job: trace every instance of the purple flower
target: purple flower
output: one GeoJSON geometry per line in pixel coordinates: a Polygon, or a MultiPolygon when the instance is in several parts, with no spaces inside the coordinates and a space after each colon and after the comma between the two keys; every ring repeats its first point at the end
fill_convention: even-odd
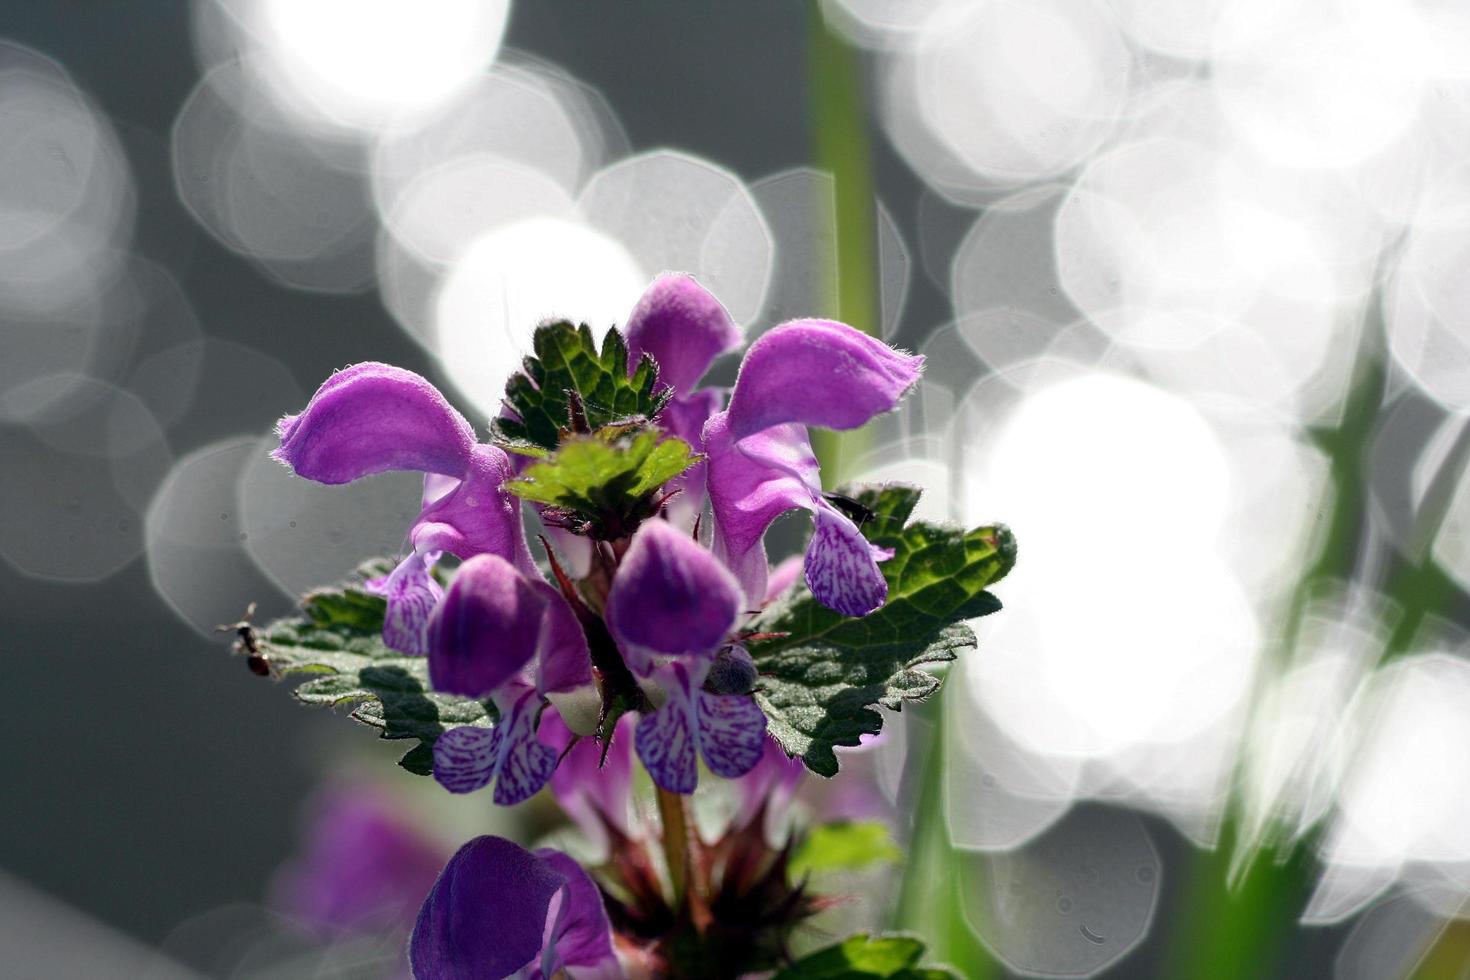
{"type": "Polygon", "coordinates": [[[508,806],[529,798],[543,787],[557,765],[558,752],[536,738],[548,695],[593,684],[586,636],[566,600],[542,579],[527,577],[503,558],[483,553],[463,563],[428,623],[429,675],[434,689],[473,698],[492,697],[501,715],[494,728],[466,726],[450,729],[438,738],[434,747],[434,777],[451,792],[466,793],[495,782],[494,802],[508,806]]]}
{"type": "Polygon", "coordinates": [[[812,511],[815,529],[805,555],[805,577],[814,597],[844,615],[865,615],[883,604],[888,591],[878,563],[892,554],[869,544],[854,522],[823,496],[817,464],[805,430],[808,424],[843,430],[861,426],[876,415],[893,409],[921,374],[923,357],[906,355],[850,327],[829,321],[799,320],[778,326],[757,340],[746,353],[727,410],[710,417],[703,432],[709,467],[708,484],[715,517],[714,551],[735,573],[751,603],[764,597],[768,567],[762,539],[775,518],[796,507],[812,511]]]}
{"type": "Polygon", "coordinates": [[[426,473],[422,511],[408,534],[412,551],[389,576],[369,584],[388,599],[383,634],[387,646],[411,654],[427,653],[426,631],[429,615],[443,594],[429,569],[442,551],[467,559],[480,554],[499,555],[530,575],[535,572],[521,526],[519,503],[500,488],[512,472],[506,454],[496,447],[477,444],[472,428],[429,382],[413,372],[371,361],[348,368],[327,379],[300,414],[281,419],[277,427],[281,445],[271,454],[300,476],[326,484],[340,484],[389,470],[412,470],[426,473]]]}
{"type": "Polygon", "coordinates": [[[380,793],[363,787],[342,787],[327,791],[313,806],[303,847],[294,859],[281,869],[274,886],[274,904],[312,929],[322,932],[369,932],[401,928],[405,934],[412,924],[414,911],[428,893],[448,850],[419,833],[405,814],[380,793]]]}
{"type": "Polygon", "coordinates": [[[766,737],[758,763],[736,783],[740,805],[733,825],[742,828],[762,816],[768,826],[781,823],[804,778],[805,766],[799,759],[789,757],[774,738],[766,737]]]}
{"type": "Polygon", "coordinates": [[[423,903],[410,942],[410,963],[418,980],[497,980],[514,975],[543,980],[563,971],[575,980],[611,980],[624,976],[612,949],[610,924],[597,886],[580,866],[564,854],[548,848],[531,852],[503,838],[483,835],[465,844],[448,862],[423,903]]]}
{"type": "MultiPolygon", "coordinates": [[[[428,656],[429,683],[440,692],[493,701],[500,715],[495,727],[463,726],[442,733],[434,748],[434,776],[454,793],[493,785],[496,803],[514,804],[540,791],[558,766],[562,722],[585,736],[600,722],[607,696],[649,698],[631,741],[659,787],[684,794],[694,790],[700,762],[717,775],[736,778],[755,767],[765,748],[766,719],[752,695],[757,673],[736,629],[742,618],[795,576],[795,564],[770,573],[762,539],[776,516],[798,507],[812,512],[813,533],[801,567],[815,597],[846,615],[863,615],[884,603],[888,589],[878,564],[892,553],[870,545],[850,516],[824,496],[806,425],[851,429],[894,407],[918,377],[923,362],[839,323],[807,319],[778,326],[749,347],[724,412],[724,391],[696,387],[715,358],[741,344],[741,333],[719,301],[688,275],[666,274],[655,279],[630,315],[626,338],[633,361],[649,353],[674,394],[654,424],[703,451],[704,460],[659,490],[682,490],[660,519],[645,520],[630,539],[604,542],[554,533],[574,565],[571,578],[550,553],[560,589],[543,580],[527,549],[518,500],[504,489],[515,468],[502,449],[478,443],[471,427],[423,377],[376,362],[357,365],[329,377],[300,414],[281,419],[275,457],[305,478],[335,485],[387,470],[406,469],[425,473],[421,511],[409,532],[410,551],[390,573],[367,586],[387,598],[382,638],[393,649],[428,656]],[[707,549],[689,533],[708,495],[715,513],[712,546],[707,549]],[[443,553],[462,559],[450,588],[442,588],[432,570],[443,553]]],[[[568,767],[569,781],[599,746],[591,742],[568,767]]],[[[606,526],[585,521],[577,531],[606,526]]]]}
{"type": "MultiPolygon", "coordinates": [[[[702,430],[707,419],[721,407],[725,393],[719,389],[695,389],[715,358],[740,346],[744,337],[722,304],[691,276],[681,273],[664,273],[654,280],[631,313],[626,326],[630,368],[647,352],[658,363],[661,382],[672,387],[675,393],[658,420],[665,431],[689,443],[696,451],[703,452],[702,430]]],[[[668,488],[682,491],[670,504],[677,524],[690,525],[702,508],[705,494],[705,464],[700,462],[670,483],[668,488]]]]}
{"type": "Polygon", "coordinates": [[[563,755],[550,781],[550,788],[560,807],[587,837],[604,848],[611,846],[609,829],[624,837],[633,837],[630,815],[632,795],[634,716],[625,714],[616,726],[610,743],[606,746],[586,736],[572,743],[575,736],[559,717],[549,715],[542,724],[541,735],[563,755]]]}
{"type": "Polygon", "coordinates": [[[674,793],[692,793],[697,783],[699,757],[716,776],[736,777],[750,770],[760,757],[766,726],[765,716],[749,694],[716,694],[701,689],[705,679],[745,608],[740,584],[705,548],[667,522],[652,519],[637,531],[624,557],[608,597],[607,622],[633,672],[652,679],[664,698],[662,705],[639,720],[636,737],[637,753],[657,785],[674,793]]]}

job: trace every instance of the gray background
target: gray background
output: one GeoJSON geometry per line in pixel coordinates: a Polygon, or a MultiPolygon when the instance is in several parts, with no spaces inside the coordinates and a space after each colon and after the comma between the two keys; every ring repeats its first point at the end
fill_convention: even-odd
{"type": "MultiPolygon", "coordinates": [[[[216,905],[261,899],[269,874],[295,842],[297,807],[315,783],[320,729],[345,724],[298,708],[274,685],[253,682],[241,666],[176,620],[153,593],[142,560],[94,586],[36,582],[0,562],[0,664],[4,664],[3,725],[10,747],[0,813],[0,867],[152,945],[161,942],[178,923],[216,905]]],[[[173,194],[167,149],[169,126],[200,75],[190,45],[189,9],[185,3],[69,0],[6,0],[0,7],[0,34],[57,59],[112,119],[126,145],[139,193],[137,250],[171,269],[185,289],[208,336],[246,343],[282,361],[305,392],[339,365],[374,358],[433,373],[421,350],[400,332],[372,292],[354,297],[314,295],[283,289],[196,227],[173,194]]],[[[808,9],[794,0],[640,3],[538,0],[516,4],[506,43],[556,63],[602,91],[622,120],[634,151],[670,145],[713,159],[749,180],[812,161],[803,82],[808,9]]],[[[874,176],[917,261],[899,339],[911,347],[949,315],[945,297],[917,260],[918,182],[875,133],[874,176]]],[[[175,455],[233,432],[260,432],[290,407],[253,398],[250,377],[223,374],[205,379],[188,420],[171,434],[175,455]]],[[[1152,936],[1166,929],[1183,896],[1170,870],[1182,867],[1188,848],[1165,823],[1147,821],[1166,873],[1152,936]]],[[[1320,930],[1302,935],[1288,975],[1305,976],[1327,965],[1342,933],[1320,930]]],[[[1155,958],[1146,947],[1111,972],[1112,976],[1151,976],[1155,958]]],[[[963,212],[954,222],[956,237],[972,220],[963,212]]]]}

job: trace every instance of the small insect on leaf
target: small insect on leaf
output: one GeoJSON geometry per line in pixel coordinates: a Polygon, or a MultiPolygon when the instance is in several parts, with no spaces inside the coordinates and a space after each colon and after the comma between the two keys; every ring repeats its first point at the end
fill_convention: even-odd
{"type": "Polygon", "coordinates": [[[250,621],[256,610],[256,603],[252,602],[248,606],[242,618],[234,624],[221,624],[216,627],[216,632],[232,632],[237,635],[233,647],[234,652],[247,657],[246,663],[249,670],[259,676],[272,676],[274,672],[269,657],[261,648],[256,630],[250,621]]]}

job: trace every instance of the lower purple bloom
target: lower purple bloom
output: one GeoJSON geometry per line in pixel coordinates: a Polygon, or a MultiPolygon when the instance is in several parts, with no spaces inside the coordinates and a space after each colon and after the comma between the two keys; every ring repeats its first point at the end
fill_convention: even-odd
{"type": "Polygon", "coordinates": [[[420,909],[410,944],[410,961],[417,980],[498,980],[515,975],[544,980],[563,970],[577,978],[617,978],[623,975],[612,949],[610,925],[597,887],[575,861],[550,848],[531,852],[506,839],[483,835],[464,845],[447,863],[420,909]]]}
{"type": "Polygon", "coordinates": [[[364,932],[402,929],[405,934],[412,924],[415,911],[431,887],[448,850],[416,830],[408,816],[388,798],[373,789],[344,787],[327,790],[312,809],[304,845],[296,858],[282,868],[274,887],[274,904],[310,928],[323,933],[364,932]]]}

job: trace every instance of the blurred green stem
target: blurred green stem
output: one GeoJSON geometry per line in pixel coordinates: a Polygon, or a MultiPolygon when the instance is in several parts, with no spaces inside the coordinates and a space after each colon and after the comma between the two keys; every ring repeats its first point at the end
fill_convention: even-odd
{"type": "MultiPolygon", "coordinates": [[[[862,55],[828,29],[817,3],[808,6],[807,78],[809,122],[813,139],[814,166],[833,175],[836,230],[834,245],[835,267],[822,279],[835,285],[835,295],[820,296],[821,309],[809,311],[812,315],[833,317],[877,337],[881,333],[876,268],[875,200],[872,178],[862,55]]],[[[862,430],[841,434],[819,429],[813,433],[813,443],[828,483],[834,485],[851,477],[853,468],[869,442],[862,430]]],[[[813,222],[825,219],[825,209],[814,207],[813,222]]]]}
{"type": "MultiPolygon", "coordinates": [[[[1227,809],[1217,849],[1200,857],[1194,870],[1187,926],[1174,937],[1172,964],[1176,974],[1203,977],[1272,976],[1286,940],[1316,885],[1319,869],[1314,855],[1320,827],[1301,838],[1265,848],[1240,836],[1244,801],[1234,794],[1227,809]],[[1232,887],[1230,880],[1232,863],[1245,859],[1232,887]]],[[[1362,554],[1365,546],[1382,546],[1369,533],[1369,453],[1387,392],[1388,370],[1381,313],[1375,297],[1367,308],[1354,379],[1339,425],[1311,433],[1329,459],[1331,499],[1323,504],[1327,522],[1322,552],[1300,579],[1289,604],[1280,662],[1267,665],[1266,681],[1291,662],[1304,616],[1312,600],[1337,583],[1374,567],[1378,556],[1362,554]]],[[[1408,541],[1407,556],[1383,585],[1384,594],[1398,608],[1398,618],[1378,660],[1382,664],[1412,651],[1422,626],[1454,599],[1457,589],[1432,558],[1432,543],[1447,514],[1470,451],[1469,426],[1461,432],[1425,494],[1408,541]]]]}
{"type": "MultiPolygon", "coordinates": [[[[1168,976],[1211,978],[1276,977],[1275,965],[1316,882],[1317,867],[1310,841],[1287,841],[1284,854],[1241,836],[1245,804],[1239,793],[1241,782],[1237,771],[1215,849],[1198,855],[1186,886],[1188,898],[1170,941],[1168,976]],[[1231,869],[1243,858],[1233,883],[1231,869]]],[[[1386,381],[1381,328],[1375,315],[1377,304],[1370,301],[1364,312],[1365,324],[1342,417],[1334,428],[1311,431],[1312,439],[1328,458],[1330,480],[1320,510],[1325,526],[1321,552],[1301,575],[1289,599],[1284,617],[1284,633],[1275,662],[1263,664],[1256,694],[1291,662],[1305,613],[1323,588],[1351,576],[1357,566],[1367,519],[1367,451],[1384,396],[1386,381]]]]}
{"type": "MultiPolygon", "coordinates": [[[[927,714],[934,724],[926,743],[913,748],[910,759],[922,762],[921,781],[906,865],[894,920],[897,928],[923,936],[929,947],[928,960],[953,966],[966,980],[983,980],[1000,975],[997,964],[981,944],[965,916],[961,889],[984,885],[976,880],[980,865],[974,855],[961,857],[950,843],[945,816],[944,781],[944,736],[945,688],[928,704],[906,710],[927,714]]],[[[906,727],[911,736],[919,728],[911,724],[906,727]]]]}
{"type": "MultiPolygon", "coordinates": [[[[833,176],[835,201],[835,266],[823,280],[835,284],[835,295],[820,296],[823,306],[811,314],[836,318],[871,335],[882,336],[876,248],[876,199],[873,186],[862,55],[828,29],[816,2],[808,7],[808,97],[815,166],[833,176]]],[[[995,965],[964,921],[958,890],[961,881],[943,817],[942,695],[931,705],[936,724],[929,746],[920,748],[917,757],[925,759],[921,792],[896,920],[899,927],[916,932],[930,944],[930,959],[954,965],[969,980],[982,980],[995,974],[995,965]]],[[[812,439],[829,487],[851,479],[872,438],[865,429],[843,433],[815,430],[812,439]]],[[[813,222],[824,219],[825,209],[816,207],[813,222]]]]}

